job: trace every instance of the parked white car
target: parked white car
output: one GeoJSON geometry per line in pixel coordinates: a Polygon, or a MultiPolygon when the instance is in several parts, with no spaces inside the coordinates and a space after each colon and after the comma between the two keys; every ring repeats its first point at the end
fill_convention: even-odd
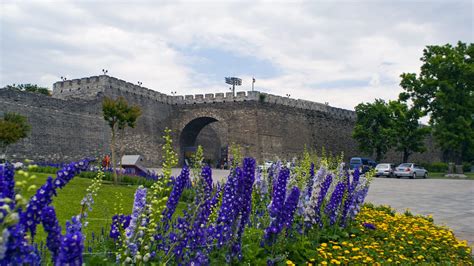
{"type": "Polygon", "coordinates": [[[404,177],[408,177],[412,179],[419,177],[421,177],[426,178],[428,175],[428,171],[422,167],[413,163],[403,163],[396,167],[394,174],[397,178],[404,177]]]}
{"type": "Polygon", "coordinates": [[[389,177],[393,177],[394,175],[394,165],[389,163],[380,163],[382,164],[378,164],[375,168],[376,172],[376,177],[383,176],[389,177]]]}

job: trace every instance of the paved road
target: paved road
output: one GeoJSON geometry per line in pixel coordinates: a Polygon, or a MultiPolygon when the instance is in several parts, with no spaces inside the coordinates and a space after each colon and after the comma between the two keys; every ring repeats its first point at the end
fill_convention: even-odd
{"type": "MultiPolygon", "coordinates": [[[[417,179],[375,178],[371,186],[366,201],[379,205],[389,205],[399,211],[404,211],[408,208],[413,214],[432,215],[436,224],[441,225],[446,225],[452,229],[458,238],[468,240],[470,245],[474,247],[474,180],[423,179],[417,179]]],[[[230,170],[217,170],[213,169],[213,180],[224,180],[227,176],[230,170]]],[[[173,175],[179,174],[180,169],[173,169],[173,175]]]]}
{"type": "Polygon", "coordinates": [[[403,211],[409,208],[412,213],[425,215],[432,214],[436,225],[446,225],[451,228],[459,239],[466,240],[474,247],[474,180],[423,179],[416,179],[376,178],[371,185],[366,201],[376,204],[384,204],[389,205],[399,211],[403,211]]]}

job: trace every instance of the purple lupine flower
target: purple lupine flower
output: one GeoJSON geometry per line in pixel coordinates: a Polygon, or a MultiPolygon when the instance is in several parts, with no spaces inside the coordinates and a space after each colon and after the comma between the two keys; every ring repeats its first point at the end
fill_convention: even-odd
{"type": "Polygon", "coordinates": [[[289,176],[289,169],[285,168],[284,168],[280,170],[279,175],[277,180],[274,184],[273,189],[272,200],[270,206],[269,212],[271,217],[277,217],[284,204],[286,193],[286,187],[289,176]]]}
{"type": "Polygon", "coordinates": [[[117,240],[120,234],[120,230],[125,230],[129,226],[131,218],[131,216],[129,215],[125,215],[121,214],[119,215],[114,215],[112,218],[111,228],[109,234],[110,238],[117,240]]]}
{"type": "Polygon", "coordinates": [[[290,194],[286,200],[284,208],[282,215],[283,215],[283,222],[285,226],[287,229],[291,229],[293,221],[295,211],[298,204],[300,193],[300,189],[296,186],[294,187],[293,187],[290,193],[290,194]]]}
{"type": "Polygon", "coordinates": [[[167,202],[166,204],[166,208],[163,212],[164,217],[163,218],[163,222],[165,223],[165,227],[166,229],[168,223],[171,219],[175,211],[182,193],[184,189],[186,184],[189,180],[189,169],[186,165],[182,169],[181,174],[176,178],[175,183],[173,187],[167,202]]]}
{"type": "Polygon", "coordinates": [[[212,189],[212,182],[213,184],[212,176],[212,172],[211,168],[207,165],[202,168],[202,172],[201,175],[204,180],[205,180],[205,184],[208,186],[205,186],[205,191],[206,193],[210,193],[212,189]]]}
{"type": "Polygon", "coordinates": [[[325,211],[326,215],[329,217],[330,225],[332,225],[336,222],[338,214],[338,209],[342,201],[343,196],[345,191],[346,185],[343,180],[336,185],[336,186],[332,194],[329,202],[326,206],[325,211]]]}
{"type": "Polygon", "coordinates": [[[52,206],[48,206],[43,209],[41,217],[43,227],[47,234],[47,240],[46,245],[51,253],[53,263],[56,262],[59,252],[61,241],[61,228],[59,225],[54,208],[52,206]]]}
{"type": "Polygon", "coordinates": [[[58,265],[82,265],[83,260],[82,255],[84,248],[84,238],[82,232],[81,233],[82,227],[81,222],[79,216],[73,216],[71,220],[66,222],[66,233],[61,239],[61,244],[59,252],[56,263],[58,265]]]}
{"type": "Polygon", "coordinates": [[[245,227],[249,220],[251,211],[252,203],[252,194],[253,184],[255,180],[255,163],[256,165],[255,159],[248,157],[249,158],[244,158],[243,163],[243,173],[241,183],[239,187],[240,193],[239,198],[240,204],[239,202],[240,208],[241,218],[238,233],[237,232],[239,239],[242,234],[245,227]]]}

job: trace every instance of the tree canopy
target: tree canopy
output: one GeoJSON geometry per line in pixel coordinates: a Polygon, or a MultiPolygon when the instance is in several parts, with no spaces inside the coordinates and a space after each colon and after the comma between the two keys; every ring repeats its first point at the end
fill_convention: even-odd
{"type": "Polygon", "coordinates": [[[378,161],[382,160],[385,154],[389,149],[391,145],[393,132],[392,127],[390,110],[387,103],[381,99],[376,99],[374,103],[362,103],[356,106],[355,109],[357,117],[356,120],[356,124],[353,133],[353,137],[358,141],[360,150],[368,154],[375,154],[375,160],[378,161]]]}
{"type": "Polygon", "coordinates": [[[51,91],[47,88],[38,86],[39,85],[33,84],[11,84],[13,85],[8,85],[3,89],[8,89],[13,90],[30,92],[34,93],[43,94],[49,96],[51,95],[51,91]]]}
{"type": "Polygon", "coordinates": [[[102,107],[103,115],[105,120],[108,124],[111,129],[112,136],[111,139],[112,163],[114,168],[114,179],[115,183],[118,183],[117,176],[115,169],[116,165],[115,153],[116,139],[116,134],[118,130],[123,131],[127,126],[133,128],[135,127],[137,118],[141,115],[141,111],[140,107],[136,106],[129,106],[128,102],[122,97],[115,99],[116,100],[106,97],[103,100],[102,107]]]}
{"type": "Polygon", "coordinates": [[[10,113],[8,112],[3,114],[3,119],[0,120],[0,148],[5,154],[7,146],[11,145],[11,144],[15,143],[21,139],[27,137],[29,132],[31,128],[27,121],[26,117],[16,113],[10,113]]]}
{"type": "Polygon", "coordinates": [[[388,107],[389,107],[392,119],[392,129],[393,145],[396,151],[402,152],[402,162],[408,162],[409,156],[415,152],[422,152],[426,151],[425,142],[426,137],[430,132],[430,128],[426,126],[422,126],[419,124],[419,120],[423,113],[418,108],[410,107],[405,103],[398,101],[390,101],[388,107]]]}
{"type": "Polygon", "coordinates": [[[423,63],[419,74],[411,73],[402,73],[400,86],[404,89],[399,98],[403,101],[411,101],[415,108],[419,108],[424,114],[430,116],[430,121],[436,141],[443,151],[445,158],[460,163],[464,160],[469,161],[474,159],[474,45],[459,42],[455,47],[449,44],[442,46],[428,46],[424,49],[422,58],[420,59],[423,63]]]}

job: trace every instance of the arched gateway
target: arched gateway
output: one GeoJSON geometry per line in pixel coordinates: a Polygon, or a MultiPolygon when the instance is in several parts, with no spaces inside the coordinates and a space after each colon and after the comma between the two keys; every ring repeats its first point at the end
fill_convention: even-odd
{"type": "Polygon", "coordinates": [[[227,161],[227,152],[228,146],[226,122],[218,120],[218,118],[207,116],[201,116],[193,119],[186,123],[186,124],[179,133],[179,160],[180,164],[189,163],[191,157],[196,151],[199,144],[204,148],[204,155],[205,161],[215,167],[221,167],[225,165],[227,161]]]}

